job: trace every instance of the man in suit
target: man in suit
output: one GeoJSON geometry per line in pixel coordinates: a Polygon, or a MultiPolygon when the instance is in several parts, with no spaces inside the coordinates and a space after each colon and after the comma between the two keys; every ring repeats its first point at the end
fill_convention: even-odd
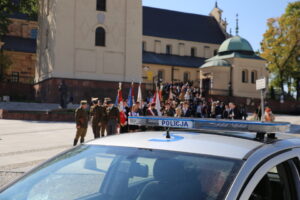
{"type": "Polygon", "coordinates": [[[79,138],[80,139],[80,143],[84,143],[84,139],[86,135],[87,131],[88,125],[89,116],[87,110],[87,101],[83,100],[80,102],[80,106],[75,112],[75,117],[77,132],[76,130],[76,135],[74,141],[73,146],[76,146],[78,142],[79,138]]]}
{"type": "Polygon", "coordinates": [[[107,118],[107,128],[106,126],[107,135],[112,135],[117,134],[117,128],[119,127],[120,123],[120,116],[119,109],[113,105],[115,104],[111,101],[108,101],[107,106],[108,104],[107,110],[106,108],[107,118]]]}
{"type": "Polygon", "coordinates": [[[182,116],[180,117],[192,117],[192,111],[189,107],[189,106],[188,102],[184,102],[182,110],[182,116]]]}
{"type": "Polygon", "coordinates": [[[229,113],[229,119],[241,120],[242,118],[241,113],[240,111],[234,103],[230,102],[229,105],[230,110],[229,113]]]}

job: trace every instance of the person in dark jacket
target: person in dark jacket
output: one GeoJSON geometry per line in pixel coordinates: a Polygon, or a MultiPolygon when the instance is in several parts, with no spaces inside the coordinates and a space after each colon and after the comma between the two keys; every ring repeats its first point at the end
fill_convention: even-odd
{"type": "Polygon", "coordinates": [[[184,102],[182,110],[182,114],[181,117],[192,117],[192,111],[189,106],[188,102],[184,102]]]}
{"type": "Polygon", "coordinates": [[[84,143],[84,139],[86,135],[88,126],[89,115],[86,109],[87,109],[87,101],[83,100],[80,102],[80,106],[75,112],[75,119],[77,131],[76,130],[76,135],[74,141],[73,146],[76,146],[78,142],[79,138],[80,139],[80,143],[84,143]]]}
{"type": "Polygon", "coordinates": [[[162,112],[162,116],[173,117],[174,117],[175,113],[175,112],[168,102],[167,104],[166,102],[165,107],[162,112]]]}
{"type": "Polygon", "coordinates": [[[107,118],[107,128],[106,126],[107,135],[112,135],[117,134],[117,130],[120,124],[120,113],[118,108],[113,105],[115,104],[111,101],[108,101],[107,106],[108,104],[107,110],[106,108],[107,118]]]}
{"type": "Polygon", "coordinates": [[[158,116],[158,112],[156,108],[155,109],[156,104],[155,103],[151,103],[149,110],[148,108],[146,112],[146,116],[158,116]]]}
{"type": "Polygon", "coordinates": [[[229,119],[241,120],[242,118],[240,110],[239,110],[235,104],[231,102],[230,104],[229,102],[229,109],[230,107],[229,115],[229,119]]]}

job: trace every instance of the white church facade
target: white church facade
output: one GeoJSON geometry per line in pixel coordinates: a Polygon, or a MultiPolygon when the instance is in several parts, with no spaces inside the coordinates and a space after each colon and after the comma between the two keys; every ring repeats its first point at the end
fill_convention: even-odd
{"type": "MultiPolygon", "coordinates": [[[[145,89],[150,88],[154,81],[170,82],[191,81],[198,85],[202,85],[203,74],[200,66],[204,65],[207,59],[218,55],[218,50],[223,42],[230,37],[226,30],[227,23],[222,18],[222,10],[216,6],[208,16],[144,7],[141,1],[135,0],[40,0],[40,10],[38,23],[39,27],[39,33],[37,41],[37,63],[35,81],[36,97],[45,102],[57,102],[59,97],[58,86],[63,80],[68,87],[69,96],[73,97],[76,102],[83,98],[87,99],[93,96],[103,97],[108,96],[112,97],[116,95],[119,82],[123,82],[127,89],[133,80],[136,83],[142,82],[145,89]]],[[[247,93],[239,96],[247,97],[247,93]]]]}

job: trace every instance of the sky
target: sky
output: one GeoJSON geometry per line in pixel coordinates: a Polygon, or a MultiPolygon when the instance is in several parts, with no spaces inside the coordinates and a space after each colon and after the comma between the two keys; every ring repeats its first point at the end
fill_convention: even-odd
{"type": "MultiPolygon", "coordinates": [[[[284,12],[289,2],[294,2],[297,0],[218,0],[218,7],[223,10],[223,19],[226,18],[229,24],[228,29],[228,33],[230,28],[232,29],[232,34],[235,34],[236,20],[236,15],[238,12],[239,18],[239,35],[243,37],[249,41],[255,51],[260,49],[260,43],[263,39],[263,35],[267,29],[267,19],[281,16],[284,12]]],[[[154,7],[184,12],[197,14],[208,15],[215,5],[216,0],[143,0],[143,5],[146,6],[154,7]]]]}

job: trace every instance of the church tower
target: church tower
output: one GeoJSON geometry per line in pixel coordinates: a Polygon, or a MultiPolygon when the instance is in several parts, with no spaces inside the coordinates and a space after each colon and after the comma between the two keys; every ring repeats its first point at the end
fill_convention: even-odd
{"type": "Polygon", "coordinates": [[[227,26],[228,24],[226,20],[227,19],[223,20],[222,17],[223,10],[220,9],[216,0],[215,6],[212,11],[211,11],[209,15],[215,18],[216,20],[219,24],[223,32],[226,36],[227,37],[229,37],[229,34],[227,32],[227,26]]]}
{"type": "Polygon", "coordinates": [[[122,1],[118,0],[39,0],[40,5],[38,46],[37,55],[38,64],[36,74],[36,94],[42,101],[51,102],[57,102],[59,95],[57,91],[58,85],[64,80],[68,88],[69,96],[73,97],[76,102],[82,98],[88,98],[92,96],[98,96],[107,95],[116,96],[110,92],[117,92],[118,82],[129,83],[133,81],[139,82],[141,77],[142,49],[141,50],[142,32],[142,5],[141,1],[131,0],[122,1]]]}

